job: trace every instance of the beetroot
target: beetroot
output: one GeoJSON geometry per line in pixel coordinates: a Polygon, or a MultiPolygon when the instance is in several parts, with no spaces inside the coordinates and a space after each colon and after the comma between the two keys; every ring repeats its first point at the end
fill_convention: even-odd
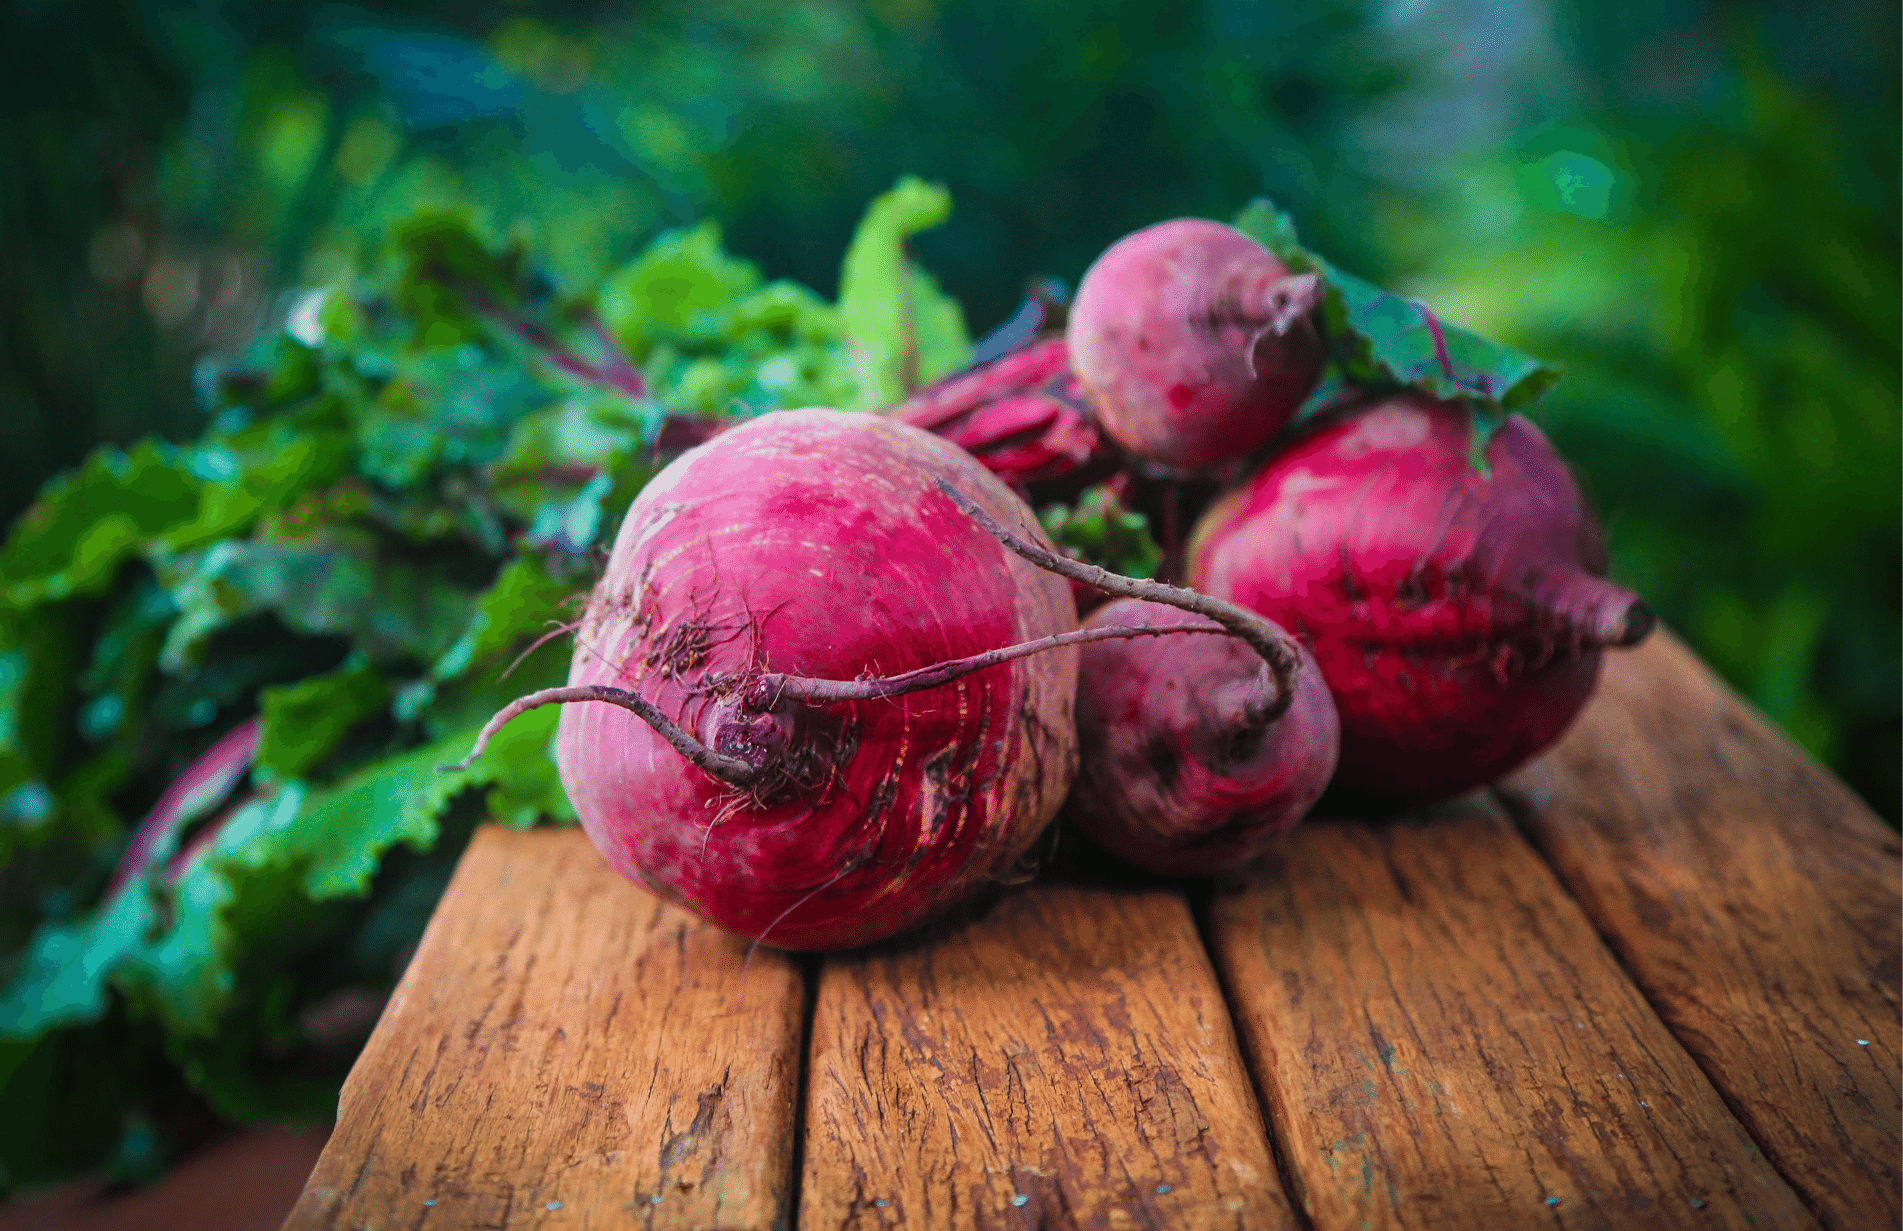
{"type": "MultiPolygon", "coordinates": [[[[1311,656],[1303,652],[1285,712],[1271,718],[1262,659],[1242,641],[1227,637],[1194,636],[1142,641],[1103,641],[1083,648],[1076,713],[1080,751],[1080,771],[1066,810],[1068,821],[1128,862],[1170,875],[1212,876],[1238,869],[1305,816],[1335,773],[1340,733],[1335,706],[1311,656]]],[[[1184,625],[1198,618],[1176,608],[1134,599],[1118,599],[1095,611],[1085,626],[1184,625]]]]}
{"type": "Polygon", "coordinates": [[[1091,399],[1102,427],[1119,445],[1136,456],[1183,469],[1205,468],[1242,456],[1265,442],[1287,422],[1318,382],[1326,354],[1312,316],[1324,292],[1317,274],[1293,275],[1274,254],[1245,233],[1220,223],[1186,217],[1142,229],[1113,244],[1085,273],[1066,325],[1072,363],[1091,399]]]}
{"type": "Polygon", "coordinates": [[[907,400],[888,412],[891,416],[927,430],[938,431],[977,408],[1010,394],[1053,387],[1070,376],[1068,347],[1063,338],[1048,338],[1006,353],[982,365],[947,377],[913,393],[907,400]]]}
{"type": "Polygon", "coordinates": [[[556,746],[562,780],[587,832],[610,863],[721,926],[794,950],[847,948],[902,931],[1011,870],[1057,810],[1075,767],[1071,709],[1077,651],[1063,647],[960,678],[934,690],[836,701],[802,698],[800,685],[900,674],[1075,628],[1074,607],[1063,581],[1011,556],[933,486],[948,478],[1006,520],[1034,525],[1018,499],[966,455],[930,434],[868,415],[807,409],[766,415],[685,454],[647,486],[630,510],[578,631],[570,686],[630,690],[677,730],[666,735],[618,705],[567,705],[556,746]]]}
{"type": "Polygon", "coordinates": [[[1340,710],[1340,783],[1354,790],[1409,801],[1440,799],[1491,781],[1548,747],[1563,733],[1593,690],[1602,647],[1636,644],[1651,628],[1654,616],[1642,599],[1601,579],[1608,567],[1603,538],[1567,468],[1532,422],[1511,415],[1487,446],[1488,475],[1470,465],[1472,423],[1466,407],[1403,393],[1329,421],[1299,440],[1208,510],[1192,535],[1190,577],[1196,587],[1252,608],[1289,628],[1310,646],[1340,710]]]}
{"type": "Polygon", "coordinates": [[[1334,771],[1339,736],[1334,706],[1313,662],[1286,632],[1252,612],[1218,598],[1162,583],[1119,576],[1015,538],[956,493],[950,493],[978,523],[1023,557],[1079,583],[1118,596],[1075,636],[1088,639],[1077,707],[1081,762],[1070,808],[1075,823],[1116,854],[1155,871],[1189,875],[1213,874],[1238,867],[1307,813],[1334,771]],[[1135,653],[1097,654],[1103,649],[1141,632],[1157,634],[1135,653]],[[1161,635],[1221,632],[1230,637],[1161,635]]]}

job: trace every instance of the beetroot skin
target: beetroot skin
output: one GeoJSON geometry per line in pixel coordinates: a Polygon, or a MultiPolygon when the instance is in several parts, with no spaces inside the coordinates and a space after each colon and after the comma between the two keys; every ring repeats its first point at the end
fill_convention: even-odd
{"type": "MultiPolygon", "coordinates": [[[[1234,872],[1308,813],[1336,770],[1340,730],[1334,703],[1311,655],[1303,652],[1292,699],[1283,713],[1270,719],[1260,709],[1263,660],[1238,637],[1190,635],[1167,638],[1095,642],[1083,648],[1076,710],[1081,766],[1066,812],[1068,822],[1094,838],[1114,855],[1139,866],[1170,875],[1205,876],[1234,872]]],[[[1085,625],[1180,625],[1200,622],[1199,616],[1154,602],[1122,598],[1096,610],[1085,625]]]]}
{"type": "Polygon", "coordinates": [[[1288,421],[1318,381],[1326,355],[1311,315],[1323,292],[1315,274],[1294,276],[1273,253],[1236,228],[1203,219],[1178,219],[1136,231],[1112,246],[1085,272],[1066,326],[1071,362],[1091,398],[1104,431],[1132,455],[1184,469],[1204,468],[1243,456],[1271,438],[1288,421]]]}
{"type": "Polygon", "coordinates": [[[1077,650],[1066,646],[966,675],[932,690],[868,700],[804,701],[785,683],[759,688],[765,673],[843,681],[895,674],[1076,628],[1068,584],[1010,553],[934,486],[942,478],[1002,522],[1043,541],[1029,510],[997,479],[946,440],[883,418],[824,409],[763,415],[685,454],[646,487],[629,512],[579,628],[570,685],[607,685],[637,693],[706,746],[760,774],[739,787],[697,766],[635,714],[611,704],[565,704],[556,745],[562,780],[590,837],[612,865],[723,927],[788,949],[831,950],[864,944],[906,930],[1013,869],[1056,811],[1075,773],[1073,706],[1077,650]]]}
{"type": "Polygon", "coordinates": [[[1192,535],[1190,575],[1194,587],[1253,609],[1285,626],[1310,646],[1337,703],[1341,726],[1340,782],[1358,791],[1409,801],[1441,799],[1492,781],[1548,747],[1566,730],[1594,688],[1602,647],[1637,643],[1653,626],[1652,612],[1638,596],[1602,580],[1608,564],[1602,535],[1569,471],[1534,424],[1510,416],[1486,449],[1490,478],[1470,465],[1471,422],[1463,406],[1402,394],[1325,424],[1296,442],[1208,510],[1192,535]]]}

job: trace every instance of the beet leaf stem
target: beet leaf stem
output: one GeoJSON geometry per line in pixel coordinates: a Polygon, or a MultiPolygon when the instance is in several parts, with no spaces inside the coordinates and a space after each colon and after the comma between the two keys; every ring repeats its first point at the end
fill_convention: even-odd
{"type": "Polygon", "coordinates": [[[601,348],[604,356],[604,372],[614,386],[637,400],[647,398],[649,391],[645,377],[632,361],[597,310],[591,307],[586,310],[585,319],[591,333],[601,348]]]}
{"type": "Polygon", "coordinates": [[[1460,383],[1453,365],[1442,326],[1434,312],[1423,300],[1415,299],[1409,302],[1421,317],[1429,332],[1437,359],[1447,380],[1459,389],[1460,383]]]}

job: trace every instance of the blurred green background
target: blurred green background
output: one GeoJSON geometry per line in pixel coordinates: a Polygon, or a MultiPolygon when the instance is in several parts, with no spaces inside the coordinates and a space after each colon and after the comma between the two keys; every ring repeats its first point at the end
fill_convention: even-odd
{"type": "Polygon", "coordinates": [[[1101,248],[1132,228],[1181,213],[1226,217],[1259,192],[1291,208],[1308,242],[1347,269],[1428,299],[1448,318],[1565,362],[1570,375],[1536,414],[1584,474],[1611,531],[1616,566],[1720,671],[1896,823],[1899,809],[1899,443],[1898,12],[1894,3],[1758,4],[1423,0],[1265,4],[1255,0],[663,0],[637,5],[425,0],[362,6],[186,0],[15,0],[0,23],[0,517],[11,521],[42,482],[100,442],[199,434],[193,375],[204,356],[237,348],[419,204],[473,201],[498,223],[528,222],[561,271],[597,270],[670,224],[716,218],[732,250],[830,295],[849,232],[869,199],[909,171],[950,185],[957,212],[917,247],[979,332],[1007,317],[1032,274],[1074,280],[1101,248]]]}

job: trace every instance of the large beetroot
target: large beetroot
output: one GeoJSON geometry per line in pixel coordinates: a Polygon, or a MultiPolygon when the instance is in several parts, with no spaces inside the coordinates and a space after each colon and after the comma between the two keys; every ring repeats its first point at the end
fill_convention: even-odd
{"type": "Polygon", "coordinates": [[[1014,867],[1057,809],[1073,774],[1075,649],[1058,648],[904,695],[806,699],[811,685],[890,677],[1073,629],[1074,607],[1065,582],[1008,553],[934,486],[947,478],[1009,523],[1034,524],[1011,492],[964,453],[925,432],[867,415],[806,409],[764,416],[684,455],[646,488],[630,510],[579,627],[570,685],[629,691],[678,728],[667,734],[618,704],[565,705],[557,745],[562,780],[592,840],[613,865],[724,927],[788,948],[833,950],[903,931],[1014,867]]]}
{"type": "Polygon", "coordinates": [[[1651,629],[1653,614],[1638,596],[1602,580],[1608,564],[1602,535],[1569,471],[1533,423],[1512,415],[1486,447],[1487,474],[1470,464],[1471,418],[1464,406],[1398,394],[1317,427],[1208,510],[1191,539],[1191,584],[1256,610],[1288,628],[1309,644],[1335,697],[1341,720],[1340,782],[1357,790],[1415,802],[1445,797],[1493,780],[1550,745],[1568,727],[1594,687],[1602,647],[1634,644],[1651,629]]]}
{"type": "MultiPolygon", "coordinates": [[[[1338,719],[1328,690],[1308,653],[1286,667],[1282,680],[1246,642],[1234,637],[1181,636],[1166,639],[1100,641],[1082,648],[1076,709],[1081,765],[1066,811],[1068,821],[1127,862],[1172,875],[1206,876],[1235,871],[1305,816],[1335,773],[1339,744],[1338,719]]],[[[1118,599],[1094,611],[1084,626],[1189,625],[1200,618],[1192,612],[1138,599],[1118,599]]]]}
{"type": "Polygon", "coordinates": [[[1311,317],[1324,292],[1316,274],[1295,275],[1259,242],[1230,225],[1187,217],[1144,228],[1115,243],[1091,265],[1081,283],[1067,323],[1070,358],[1104,429],[1122,448],[1139,457],[1187,470],[1211,466],[1247,454],[1278,432],[1316,385],[1325,360],[1324,346],[1311,317]]]}

